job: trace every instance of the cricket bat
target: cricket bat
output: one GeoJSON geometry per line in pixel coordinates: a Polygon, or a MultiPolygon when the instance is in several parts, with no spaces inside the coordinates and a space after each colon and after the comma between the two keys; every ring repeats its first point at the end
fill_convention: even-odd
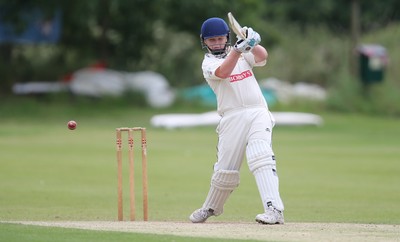
{"type": "Polygon", "coordinates": [[[243,39],[246,39],[245,32],[244,34],[241,30],[242,28],[231,12],[228,13],[228,18],[230,25],[231,28],[236,35],[243,39]]]}

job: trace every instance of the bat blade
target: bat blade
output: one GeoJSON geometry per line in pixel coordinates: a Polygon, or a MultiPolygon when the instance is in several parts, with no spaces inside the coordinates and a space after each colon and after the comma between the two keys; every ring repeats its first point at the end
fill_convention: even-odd
{"type": "Polygon", "coordinates": [[[243,39],[246,39],[245,35],[241,30],[242,28],[231,12],[228,13],[228,18],[230,25],[231,28],[236,35],[243,39]]]}

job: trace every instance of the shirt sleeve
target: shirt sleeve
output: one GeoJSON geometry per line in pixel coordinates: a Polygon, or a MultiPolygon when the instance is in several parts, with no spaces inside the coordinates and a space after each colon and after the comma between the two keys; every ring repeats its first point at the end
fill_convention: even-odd
{"type": "Polygon", "coordinates": [[[218,60],[217,62],[214,58],[212,58],[206,56],[202,64],[203,75],[205,79],[212,80],[219,80],[220,78],[215,75],[215,73],[217,69],[221,64],[218,60]]]}
{"type": "Polygon", "coordinates": [[[249,53],[244,53],[242,54],[245,59],[252,67],[257,66],[257,67],[266,65],[267,61],[268,60],[265,60],[261,62],[256,63],[255,60],[254,53],[253,55],[250,51],[249,53]]]}

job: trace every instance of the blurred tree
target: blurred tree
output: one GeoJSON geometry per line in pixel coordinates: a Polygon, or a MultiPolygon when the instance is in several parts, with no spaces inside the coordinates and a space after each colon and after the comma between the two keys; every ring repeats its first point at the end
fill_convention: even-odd
{"type": "MultiPolygon", "coordinates": [[[[340,32],[349,33],[351,29],[350,22],[351,1],[347,0],[326,0],[322,1],[308,0],[301,0],[297,1],[289,0],[265,0],[265,9],[263,16],[275,22],[280,22],[297,25],[303,29],[310,25],[324,25],[328,27],[333,31],[340,32]]],[[[374,27],[381,27],[393,21],[400,21],[400,12],[397,10],[400,9],[400,1],[396,0],[374,1],[376,0],[363,0],[359,2],[362,14],[361,19],[361,25],[363,30],[366,31],[370,30],[374,27]]]]}
{"type": "MultiPolygon", "coordinates": [[[[326,0],[322,1],[306,0],[293,1],[289,0],[239,0],[235,1],[227,0],[105,0],[89,1],[67,0],[0,0],[0,22],[11,23],[19,32],[26,27],[20,17],[20,13],[35,8],[41,9],[46,15],[51,16],[57,8],[62,11],[62,35],[58,45],[23,45],[12,43],[0,43],[0,92],[9,92],[12,83],[23,81],[40,80],[57,80],[62,75],[101,60],[107,62],[110,68],[128,71],[137,71],[146,68],[160,72],[172,79],[191,78],[193,66],[197,64],[196,54],[188,54],[199,47],[198,38],[202,22],[209,17],[217,16],[225,18],[228,11],[233,12],[241,22],[256,28],[267,42],[269,47],[279,43],[281,36],[285,36],[284,26],[296,26],[305,31],[309,25],[323,25],[339,33],[350,34],[350,0],[326,0]],[[184,48],[176,50],[183,42],[184,48]]],[[[396,0],[377,1],[373,0],[362,0],[360,4],[362,31],[375,28],[400,19],[400,1],[396,0]]]]}
{"type": "MultiPolygon", "coordinates": [[[[3,22],[10,23],[18,30],[23,30],[26,26],[22,25],[20,14],[25,11],[29,11],[33,8],[37,8],[46,13],[50,13],[57,9],[61,9],[63,14],[62,38],[56,47],[60,50],[44,65],[64,66],[64,73],[58,73],[59,77],[69,71],[86,66],[97,60],[103,60],[113,67],[120,69],[125,69],[130,61],[135,61],[141,58],[143,46],[154,44],[153,33],[153,22],[158,19],[158,11],[163,10],[157,8],[159,1],[133,0],[123,0],[113,1],[109,0],[89,1],[65,1],[59,0],[50,2],[43,0],[19,0],[12,2],[0,0],[0,18],[3,22]]],[[[11,70],[0,70],[8,73],[6,81],[2,81],[1,90],[9,89],[10,85],[15,82],[28,81],[36,78],[42,79],[34,73],[30,72],[31,79],[24,80],[28,76],[19,74],[14,71],[23,62],[24,56],[17,54],[13,56],[13,49],[21,46],[14,43],[5,43],[1,45],[2,55],[2,63],[12,66],[11,70]]],[[[33,48],[41,46],[32,45],[33,48]]],[[[53,81],[58,76],[53,76],[53,81]]]]}
{"type": "Polygon", "coordinates": [[[140,59],[142,52],[142,47],[146,45],[154,45],[153,30],[153,24],[158,18],[157,1],[135,0],[120,0],[116,1],[108,0],[100,0],[98,1],[63,1],[62,7],[64,11],[65,21],[61,46],[70,50],[75,50],[96,59],[106,60],[111,66],[124,68],[130,60],[140,59]]]}

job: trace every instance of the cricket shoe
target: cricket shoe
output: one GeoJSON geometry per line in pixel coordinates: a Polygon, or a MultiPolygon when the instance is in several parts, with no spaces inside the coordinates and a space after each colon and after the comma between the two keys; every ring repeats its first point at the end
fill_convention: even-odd
{"type": "Polygon", "coordinates": [[[278,210],[272,206],[269,206],[264,213],[260,214],[257,215],[255,219],[258,223],[265,224],[284,224],[284,219],[283,212],[278,210]]]}
{"type": "Polygon", "coordinates": [[[191,214],[189,218],[194,223],[202,223],[206,221],[210,216],[214,216],[214,210],[212,209],[207,209],[202,208],[198,209],[191,214]]]}

